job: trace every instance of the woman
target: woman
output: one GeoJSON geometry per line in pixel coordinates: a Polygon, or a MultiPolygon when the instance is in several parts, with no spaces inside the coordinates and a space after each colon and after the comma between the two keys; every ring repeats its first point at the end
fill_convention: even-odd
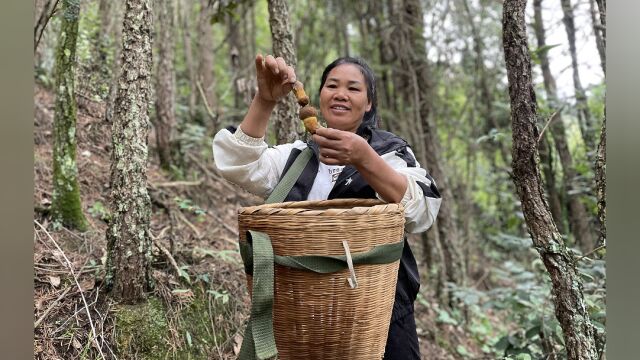
{"type": "MultiPolygon", "coordinates": [[[[257,195],[268,196],[303,149],[311,147],[314,154],[284,201],[320,200],[340,198],[377,198],[390,203],[401,203],[405,206],[406,232],[415,233],[424,231],[431,226],[438,212],[441,200],[433,178],[420,166],[406,141],[391,133],[378,129],[376,125],[376,91],[374,73],[363,60],[349,57],[339,58],[327,66],[322,75],[319,91],[320,99],[319,110],[328,127],[318,129],[308,144],[301,141],[270,147],[264,141],[268,120],[278,100],[288,95],[296,81],[295,70],[279,57],[257,55],[255,60],[258,89],[246,115],[238,128],[223,129],[213,139],[213,152],[216,165],[226,179],[257,195]]],[[[419,277],[415,259],[405,237],[405,244],[399,267],[395,299],[384,359],[420,359],[413,307],[419,288],[419,277]]]]}

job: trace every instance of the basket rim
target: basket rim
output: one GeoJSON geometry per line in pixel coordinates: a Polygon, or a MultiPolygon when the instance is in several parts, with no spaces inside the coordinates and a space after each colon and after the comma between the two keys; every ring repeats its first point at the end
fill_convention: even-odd
{"type": "Polygon", "coordinates": [[[238,208],[238,215],[303,215],[301,216],[318,215],[355,215],[378,214],[401,212],[405,208],[399,203],[387,203],[378,199],[368,199],[346,198],[344,199],[318,200],[292,201],[277,203],[270,203],[253,206],[238,208]]]}

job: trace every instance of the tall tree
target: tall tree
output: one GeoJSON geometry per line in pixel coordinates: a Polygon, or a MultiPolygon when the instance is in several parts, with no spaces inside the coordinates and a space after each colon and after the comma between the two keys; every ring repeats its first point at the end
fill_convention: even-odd
{"type": "Polygon", "coordinates": [[[192,4],[190,0],[178,0],[178,17],[180,24],[180,30],[183,38],[184,54],[185,63],[187,70],[189,82],[189,90],[188,101],[189,115],[192,120],[196,114],[196,101],[198,92],[196,80],[196,71],[193,58],[192,41],[191,31],[192,27],[190,21],[191,16],[192,4]]]}
{"type": "MultiPolygon", "coordinates": [[[[109,92],[106,100],[104,118],[105,122],[110,123],[113,117],[118,87],[118,80],[120,76],[121,66],[122,62],[121,57],[121,46],[115,45],[113,51],[113,62],[111,72],[111,77],[109,83],[109,92]]],[[[111,14],[114,18],[113,21],[114,25],[112,29],[113,35],[112,36],[116,43],[122,38],[122,26],[123,22],[122,20],[124,15],[121,2],[114,2],[109,8],[111,14]]]]}
{"type": "Polygon", "coordinates": [[[236,8],[239,13],[229,13],[227,17],[228,40],[232,79],[234,94],[234,106],[236,110],[244,108],[244,89],[247,78],[244,73],[247,66],[247,59],[253,58],[246,53],[248,44],[245,43],[245,39],[242,32],[242,28],[246,23],[245,15],[243,11],[244,6],[241,4],[236,8]]]}
{"type": "Polygon", "coordinates": [[[175,30],[174,21],[174,15],[173,0],[156,0],[158,31],[158,59],[155,92],[155,98],[156,119],[155,124],[157,149],[159,157],[160,165],[164,170],[169,170],[172,163],[172,148],[176,126],[175,105],[174,46],[175,48],[174,35],[175,30]]]}
{"type": "Polygon", "coordinates": [[[151,35],[153,29],[151,0],[127,0],[123,25],[122,52],[122,67],[119,79],[112,130],[111,179],[111,212],[112,216],[107,232],[107,276],[106,281],[114,297],[126,303],[137,303],[145,298],[145,291],[150,288],[151,280],[150,271],[151,241],[149,232],[150,210],[150,200],[147,188],[147,176],[149,112],[151,90],[152,60],[151,35]]]}
{"type": "MultiPolygon", "coordinates": [[[[214,63],[214,48],[213,50],[214,41],[213,30],[211,22],[211,18],[213,14],[213,2],[206,0],[200,0],[200,15],[198,19],[197,30],[198,37],[197,41],[198,47],[198,59],[197,84],[200,90],[203,94],[200,100],[200,104],[210,108],[217,114],[218,101],[215,90],[214,63]]],[[[217,117],[211,123],[207,123],[211,131],[215,133],[218,129],[217,117]]]]}
{"type": "Polygon", "coordinates": [[[46,26],[55,12],[59,0],[54,1],[52,0],[35,0],[35,10],[34,14],[35,18],[34,33],[34,52],[38,55],[37,51],[39,43],[44,33],[46,26]]]}
{"type": "Polygon", "coordinates": [[[421,136],[424,149],[424,155],[420,162],[427,167],[435,179],[443,199],[437,219],[440,244],[446,263],[446,275],[448,281],[461,285],[465,283],[466,275],[464,262],[460,248],[460,239],[454,212],[452,191],[443,166],[441,162],[441,153],[436,126],[432,118],[433,82],[427,57],[426,43],[423,36],[424,32],[423,12],[419,0],[402,0],[398,18],[400,22],[401,30],[398,35],[404,39],[395,38],[393,43],[409,47],[402,49],[397,49],[399,69],[405,69],[405,80],[408,92],[405,96],[412,101],[411,106],[414,110],[415,125],[420,125],[421,136]]]}
{"type": "Polygon", "coordinates": [[[83,214],[78,183],[78,171],[76,163],[76,128],[77,108],[75,96],[75,84],[74,80],[76,65],[76,47],[78,32],[78,21],[80,9],[80,0],[62,0],[62,11],[61,26],[56,53],[55,77],[56,87],[56,93],[54,123],[53,166],[53,194],[51,207],[54,220],[66,225],[83,231],[87,229],[87,223],[83,214]]]}
{"type": "Polygon", "coordinates": [[[566,138],[566,132],[559,108],[559,101],[556,88],[556,83],[550,69],[550,65],[546,50],[545,30],[542,15],[541,6],[542,0],[534,0],[535,31],[537,40],[538,49],[542,49],[538,53],[543,76],[544,85],[551,108],[558,110],[550,126],[551,131],[556,149],[563,167],[563,178],[565,193],[567,197],[568,212],[570,229],[583,252],[586,253],[592,250],[594,246],[594,242],[593,233],[589,221],[590,216],[585,206],[580,200],[580,194],[572,190],[576,172],[566,138]]]}
{"type": "MultiPolygon", "coordinates": [[[[294,36],[291,30],[288,7],[286,0],[268,0],[269,23],[271,31],[273,52],[275,57],[282,57],[287,64],[295,68],[297,65],[297,57],[294,46],[293,38],[294,36]]],[[[293,95],[283,97],[278,102],[276,108],[276,115],[274,123],[276,133],[276,137],[278,144],[292,142],[297,139],[302,135],[300,125],[298,119],[298,106],[293,95]]]]}
{"type": "MultiPolygon", "coordinates": [[[[487,134],[491,129],[500,130],[501,126],[498,122],[494,109],[495,97],[492,90],[492,84],[488,70],[485,65],[485,47],[480,30],[475,23],[472,12],[469,5],[468,0],[463,0],[462,3],[465,11],[467,22],[470,28],[473,42],[475,77],[474,75],[475,87],[475,105],[484,121],[484,127],[487,134]]],[[[495,144],[489,141],[483,143],[493,146],[493,150],[499,152],[505,164],[508,164],[509,160],[508,152],[503,142],[495,144]]],[[[496,157],[488,155],[489,160],[496,157]]]]}
{"type": "Polygon", "coordinates": [[[598,241],[597,246],[604,246],[606,243],[606,116],[602,123],[600,138],[596,156],[595,172],[596,192],[598,213],[598,217],[600,225],[598,241]]]}
{"type": "Polygon", "coordinates": [[[589,153],[596,150],[595,147],[594,132],[591,115],[590,114],[586,94],[581,82],[578,65],[576,42],[576,35],[573,8],[570,0],[560,0],[564,16],[563,20],[568,38],[573,72],[573,80],[579,124],[585,144],[589,153]]]}
{"type": "MultiPolygon", "coordinates": [[[[589,0],[590,6],[590,12],[596,45],[600,58],[601,62],[601,66],[604,74],[606,74],[606,55],[605,48],[606,50],[605,37],[605,27],[604,25],[605,17],[602,12],[601,12],[596,9],[595,0],[589,0]]],[[[604,0],[600,0],[598,5],[604,4],[604,0]]]]}
{"type": "MultiPolygon", "coordinates": [[[[606,105],[605,105],[601,130],[600,139],[597,150],[595,168],[595,173],[596,193],[598,204],[598,216],[600,224],[600,232],[598,245],[602,246],[606,244],[606,105]]],[[[602,48],[606,47],[606,0],[597,0],[599,10],[600,26],[595,29],[601,31],[602,48]]],[[[606,58],[604,50],[601,55],[603,70],[605,70],[606,58]]]]}
{"type": "Polygon", "coordinates": [[[552,215],[560,233],[565,235],[566,231],[564,224],[564,218],[563,213],[564,204],[557,189],[556,180],[556,168],[554,165],[554,158],[552,148],[552,143],[548,138],[548,134],[543,134],[540,140],[539,156],[540,155],[542,171],[544,175],[544,183],[552,215]]]}
{"type": "Polygon", "coordinates": [[[531,72],[531,62],[527,38],[525,19],[526,0],[505,0],[503,10],[503,46],[506,63],[511,103],[511,110],[513,145],[512,156],[513,177],[521,202],[524,215],[534,246],[538,251],[551,279],[555,313],[563,332],[568,360],[593,360],[597,359],[593,325],[591,323],[584,299],[582,281],[576,270],[574,256],[565,246],[561,235],[557,229],[544,196],[538,165],[538,150],[537,107],[531,72]]]}

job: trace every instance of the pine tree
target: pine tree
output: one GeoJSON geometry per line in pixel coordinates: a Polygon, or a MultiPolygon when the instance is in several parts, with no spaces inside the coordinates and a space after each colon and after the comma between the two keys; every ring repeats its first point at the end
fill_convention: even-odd
{"type": "Polygon", "coordinates": [[[111,219],[107,233],[108,250],[106,283],[110,287],[113,296],[125,303],[135,303],[145,298],[145,292],[150,286],[150,269],[151,241],[149,231],[149,225],[151,209],[146,176],[148,153],[149,109],[151,91],[152,57],[151,41],[152,23],[151,0],[127,0],[123,25],[122,52],[122,66],[119,79],[112,129],[111,185],[111,219]]]}

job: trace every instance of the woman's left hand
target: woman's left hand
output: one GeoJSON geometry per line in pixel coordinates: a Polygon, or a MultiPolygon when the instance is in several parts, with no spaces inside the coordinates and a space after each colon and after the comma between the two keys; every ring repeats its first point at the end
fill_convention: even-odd
{"type": "Polygon", "coordinates": [[[362,166],[370,154],[371,148],[364,138],[354,133],[331,128],[318,128],[313,136],[313,140],[319,145],[320,156],[319,160],[328,165],[353,165],[357,167],[362,166]]]}

